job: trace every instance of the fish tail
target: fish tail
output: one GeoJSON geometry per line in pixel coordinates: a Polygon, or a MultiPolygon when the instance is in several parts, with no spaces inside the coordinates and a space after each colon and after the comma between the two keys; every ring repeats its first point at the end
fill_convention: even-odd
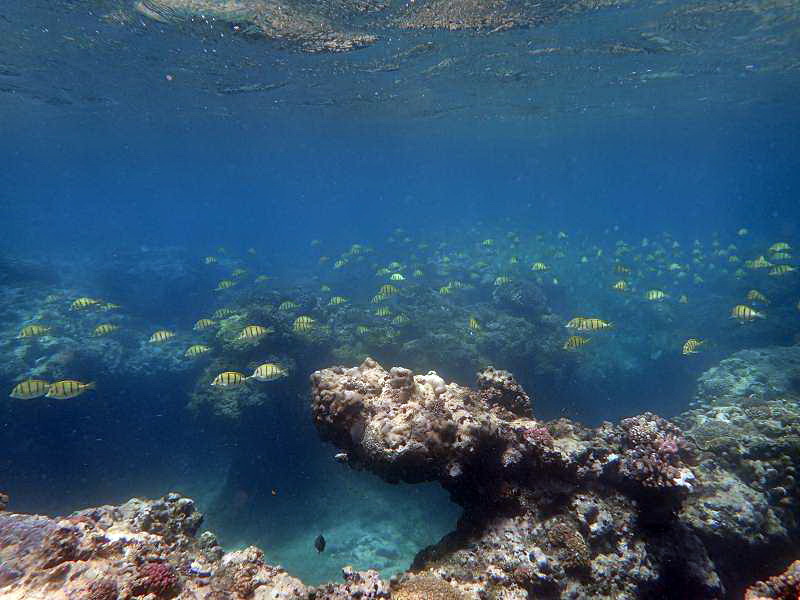
{"type": "Polygon", "coordinates": [[[85,383],[84,390],[95,390],[96,388],[96,382],[93,381],[86,384],[85,383]]]}

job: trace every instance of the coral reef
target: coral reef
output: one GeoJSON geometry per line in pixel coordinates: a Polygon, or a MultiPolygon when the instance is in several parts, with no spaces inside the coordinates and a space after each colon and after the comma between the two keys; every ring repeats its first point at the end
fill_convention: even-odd
{"type": "Polygon", "coordinates": [[[766,581],[762,582],[758,582],[749,588],[745,595],[745,600],[794,600],[800,596],[800,560],[794,562],[781,574],[770,578],[766,581]]]}
{"type": "Polygon", "coordinates": [[[464,511],[456,529],[437,543],[420,551],[409,571],[384,582],[376,571],[343,570],[343,581],[310,589],[281,569],[267,564],[262,551],[254,547],[226,554],[210,531],[197,535],[203,519],[191,500],[175,493],[154,501],[133,499],[122,505],[87,509],[60,519],[0,512],[0,599],[38,598],[96,600],[190,597],[202,600],[266,598],[333,600],[382,598],[462,600],[552,598],[740,598],[749,584],[748,600],[797,597],[798,566],[795,562],[784,574],[753,585],[753,563],[767,576],[786,567],[800,540],[794,487],[775,494],[776,480],[792,485],[797,457],[790,443],[797,420],[793,401],[723,406],[716,398],[680,417],[681,427],[650,412],[590,428],[564,418],[545,423],[530,417],[530,397],[509,372],[488,368],[479,373],[475,390],[446,382],[433,371],[421,376],[399,366],[387,371],[370,358],[359,366],[323,369],[312,374],[312,414],[319,434],[342,449],[350,466],[371,470],[389,481],[439,481],[464,511]],[[715,444],[695,445],[705,424],[724,412],[741,444],[742,460],[715,444]],[[777,443],[781,455],[768,450],[777,443]]]}
{"type": "Polygon", "coordinates": [[[735,353],[704,373],[699,379],[695,400],[699,404],[713,403],[723,405],[735,404],[745,399],[756,399],[762,402],[779,398],[787,398],[800,399],[800,346],[782,347],[775,347],[743,350],[735,353]]]}
{"type": "Polygon", "coordinates": [[[60,519],[5,513],[0,514],[0,556],[4,563],[0,575],[0,598],[14,598],[60,600],[168,599],[176,596],[209,600],[251,598],[307,599],[309,591],[303,584],[280,569],[264,564],[262,552],[254,548],[224,554],[211,534],[195,535],[202,519],[191,500],[174,493],[156,501],[132,500],[120,506],[105,506],[81,511],[60,519]]]}
{"type": "Polygon", "coordinates": [[[678,426],[650,412],[592,429],[565,419],[544,423],[517,415],[506,407],[530,406],[525,402],[502,402],[502,398],[529,398],[509,374],[491,369],[479,373],[476,391],[445,382],[434,371],[420,376],[398,366],[386,371],[372,359],[355,368],[333,367],[312,374],[312,413],[320,435],[347,453],[349,465],[371,470],[389,481],[440,481],[465,511],[456,531],[418,554],[412,569],[420,577],[444,578],[463,597],[527,598],[531,595],[604,598],[675,597],[722,598],[743,588],[743,565],[772,549],[774,562],[788,555],[799,533],[791,517],[769,510],[766,495],[702,455],[678,426]],[[734,543],[741,554],[729,552],[734,543]]]}

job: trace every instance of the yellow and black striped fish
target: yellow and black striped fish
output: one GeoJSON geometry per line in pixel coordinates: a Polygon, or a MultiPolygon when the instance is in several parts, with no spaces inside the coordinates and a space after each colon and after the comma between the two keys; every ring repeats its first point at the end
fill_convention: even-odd
{"type": "Polygon", "coordinates": [[[531,268],[532,271],[547,271],[549,268],[547,264],[543,262],[539,261],[532,263],[531,268]]]}
{"type": "Polygon", "coordinates": [[[265,363],[260,365],[256,368],[251,376],[246,379],[253,379],[264,382],[274,380],[287,375],[287,371],[279,365],[272,363],[265,363]]]}
{"type": "Polygon", "coordinates": [[[472,331],[476,332],[481,330],[481,327],[478,321],[475,317],[470,317],[468,323],[468,328],[472,331]]]}
{"type": "Polygon", "coordinates": [[[47,334],[51,331],[51,327],[39,324],[31,324],[23,327],[20,331],[18,338],[26,338],[37,337],[42,336],[47,334]]]}
{"type": "Polygon", "coordinates": [[[201,331],[211,327],[217,323],[213,320],[208,318],[201,318],[194,323],[193,329],[196,331],[201,331]]]}
{"type": "Polygon", "coordinates": [[[407,324],[410,322],[410,318],[403,314],[399,314],[392,319],[391,323],[397,326],[402,326],[407,324]]]}
{"type": "Polygon", "coordinates": [[[219,281],[217,286],[214,291],[219,291],[231,288],[232,287],[237,284],[234,281],[226,279],[219,281]]]}
{"type": "Polygon", "coordinates": [[[568,328],[575,329],[579,328],[584,320],[585,322],[586,317],[577,316],[569,320],[565,327],[568,328]]]}
{"type": "Polygon", "coordinates": [[[791,249],[789,244],[785,242],[778,242],[769,247],[769,253],[781,252],[790,251],[791,249]]]}
{"type": "Polygon", "coordinates": [[[776,276],[780,276],[796,271],[795,267],[789,265],[783,264],[775,266],[769,271],[769,275],[774,277],[776,276]]]}
{"type": "Polygon", "coordinates": [[[628,290],[628,283],[624,280],[620,280],[616,282],[610,287],[615,290],[617,291],[624,292],[628,290]]]}
{"type": "Polygon", "coordinates": [[[83,383],[79,381],[71,380],[63,380],[51,384],[45,397],[60,399],[68,399],[76,397],[88,390],[95,389],[95,385],[93,382],[87,383],[83,383]]]}
{"type": "Polygon", "coordinates": [[[398,288],[393,285],[389,284],[383,284],[379,290],[379,294],[385,297],[389,297],[398,293],[399,292],[398,288]]]}
{"type": "Polygon", "coordinates": [[[348,302],[347,298],[346,298],[342,296],[334,296],[329,300],[328,305],[331,306],[344,304],[348,302]]]}
{"type": "Polygon", "coordinates": [[[629,274],[631,271],[631,269],[620,263],[616,263],[614,267],[614,272],[618,274],[629,274]]]}
{"type": "Polygon", "coordinates": [[[685,355],[696,354],[700,345],[704,344],[704,341],[693,338],[689,338],[684,344],[682,348],[682,354],[685,355]]]}
{"type": "Polygon", "coordinates": [[[107,335],[119,329],[118,325],[108,323],[104,323],[96,326],[93,331],[93,336],[97,337],[107,335]]]}
{"type": "Polygon", "coordinates": [[[293,323],[293,330],[296,332],[306,332],[310,331],[313,327],[315,323],[314,319],[308,316],[303,315],[296,318],[293,323]]]}
{"type": "Polygon", "coordinates": [[[43,396],[47,393],[50,384],[46,381],[34,379],[27,379],[17,384],[12,390],[10,394],[10,398],[21,399],[31,399],[43,396]]]}
{"type": "Polygon", "coordinates": [[[661,290],[657,289],[651,289],[646,292],[645,297],[648,301],[663,301],[667,296],[667,294],[661,290]]]}
{"type": "Polygon", "coordinates": [[[576,317],[566,324],[568,328],[573,328],[579,331],[593,331],[607,329],[613,327],[612,322],[607,322],[601,319],[597,318],[576,317]]]}
{"type": "Polygon", "coordinates": [[[72,302],[72,303],[69,309],[73,311],[86,309],[93,306],[99,305],[101,301],[87,297],[80,297],[72,302]]]}
{"type": "Polygon", "coordinates": [[[149,343],[162,343],[174,337],[175,337],[175,333],[171,331],[167,330],[159,330],[154,332],[149,339],[149,343]]]}
{"type": "Polygon", "coordinates": [[[765,304],[769,304],[769,300],[760,292],[758,290],[752,289],[746,294],[746,299],[751,302],[757,302],[765,304]]]}
{"type": "Polygon", "coordinates": [[[738,320],[741,322],[748,321],[752,321],[758,318],[766,318],[766,315],[757,311],[746,305],[737,305],[732,308],[730,317],[738,320]]]}
{"type": "Polygon", "coordinates": [[[223,307],[218,309],[213,313],[213,317],[219,319],[226,318],[234,315],[236,311],[227,307],[223,307]]]}
{"type": "Polygon", "coordinates": [[[270,328],[258,325],[248,325],[240,332],[236,339],[240,341],[256,339],[274,331],[272,328],[270,328]]]}
{"type": "Polygon", "coordinates": [[[288,300],[283,302],[277,308],[282,311],[287,311],[292,310],[298,307],[299,305],[291,300],[288,300]]]}
{"type": "Polygon", "coordinates": [[[246,376],[240,372],[230,371],[225,371],[217,375],[211,383],[212,386],[217,386],[224,387],[240,385],[246,382],[246,376]]]}
{"type": "Polygon", "coordinates": [[[384,306],[385,307],[380,307],[376,310],[374,314],[377,316],[383,317],[387,317],[391,315],[391,312],[389,308],[384,306]]]}
{"type": "Polygon", "coordinates": [[[191,345],[185,352],[183,356],[191,358],[199,356],[206,353],[210,351],[210,347],[200,344],[191,345]]]}
{"type": "Polygon", "coordinates": [[[591,339],[580,336],[574,335],[568,338],[565,343],[562,349],[569,350],[575,350],[589,343],[591,339]]]}
{"type": "Polygon", "coordinates": [[[766,260],[764,256],[762,255],[753,260],[749,260],[745,261],[745,267],[752,269],[763,269],[768,268],[774,266],[773,264],[766,260]]]}

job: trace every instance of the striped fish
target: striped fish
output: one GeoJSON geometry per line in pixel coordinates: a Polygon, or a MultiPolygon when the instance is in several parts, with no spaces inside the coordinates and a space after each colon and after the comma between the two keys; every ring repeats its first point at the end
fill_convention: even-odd
{"type": "Polygon", "coordinates": [[[88,383],[84,383],[74,380],[63,380],[54,383],[49,386],[46,398],[66,399],[70,399],[78,396],[90,389],[95,389],[95,384],[92,382],[88,383]]]}
{"type": "Polygon", "coordinates": [[[767,318],[764,314],[756,311],[750,307],[745,305],[737,305],[732,308],[730,317],[738,320],[741,322],[748,321],[752,321],[758,318],[767,318]]]}
{"type": "Polygon", "coordinates": [[[770,270],[769,275],[774,277],[777,276],[781,276],[795,271],[796,270],[793,266],[782,264],[784,265],[779,265],[775,266],[770,270]]]}
{"type": "Polygon", "coordinates": [[[115,331],[120,327],[116,325],[108,323],[104,323],[96,326],[93,331],[93,336],[97,337],[106,335],[115,331]]]}
{"type": "Polygon", "coordinates": [[[72,302],[72,303],[69,309],[73,311],[86,309],[93,306],[100,304],[98,300],[87,297],[80,297],[72,302]]]}
{"type": "Polygon", "coordinates": [[[220,281],[219,281],[217,286],[214,291],[219,291],[231,288],[235,285],[235,282],[230,280],[225,279],[220,281]]]}
{"type": "Polygon", "coordinates": [[[274,380],[287,375],[287,371],[279,365],[272,363],[265,363],[260,365],[256,368],[251,376],[246,379],[253,379],[264,382],[274,380]]]}
{"type": "Polygon", "coordinates": [[[22,328],[19,333],[18,338],[23,338],[36,337],[48,334],[51,330],[51,327],[38,324],[31,324],[33,325],[28,325],[22,328]]]}
{"type": "Polygon", "coordinates": [[[682,348],[682,354],[685,355],[696,354],[700,345],[704,343],[704,341],[693,338],[689,338],[684,344],[682,348]]]}
{"type": "Polygon", "coordinates": [[[246,376],[242,373],[231,371],[226,371],[217,375],[211,383],[212,386],[217,386],[224,387],[240,385],[246,382],[246,376]]]}
{"type": "Polygon", "coordinates": [[[746,294],[746,299],[751,302],[757,302],[765,304],[769,304],[769,300],[761,293],[757,290],[753,289],[746,294]]]}
{"type": "Polygon", "coordinates": [[[248,325],[242,330],[236,338],[239,341],[256,339],[274,331],[272,328],[270,328],[258,325],[248,325]]]}
{"type": "Polygon", "coordinates": [[[591,340],[587,338],[581,336],[573,335],[568,338],[565,343],[563,347],[564,350],[575,350],[589,343],[591,340]]]}
{"type": "Polygon", "coordinates": [[[196,331],[201,331],[211,327],[217,323],[213,320],[208,318],[201,318],[194,323],[193,329],[196,331]]]}
{"type": "Polygon", "coordinates": [[[47,392],[50,384],[46,381],[34,379],[28,379],[21,382],[14,387],[10,394],[10,398],[21,399],[30,399],[44,396],[47,392]]]}
{"type": "Polygon", "coordinates": [[[196,344],[191,346],[185,351],[184,356],[191,358],[197,357],[210,351],[210,347],[200,344],[196,344]]]}
{"type": "Polygon", "coordinates": [[[598,318],[583,318],[576,330],[583,331],[591,331],[607,329],[613,327],[613,324],[598,318]]]}
{"type": "Polygon", "coordinates": [[[159,330],[153,333],[149,339],[149,343],[162,343],[174,337],[175,333],[171,331],[167,330],[159,330]]]}
{"type": "Polygon", "coordinates": [[[300,316],[294,320],[293,325],[293,330],[296,332],[306,332],[310,331],[313,327],[315,322],[314,319],[308,316],[300,316]]]}

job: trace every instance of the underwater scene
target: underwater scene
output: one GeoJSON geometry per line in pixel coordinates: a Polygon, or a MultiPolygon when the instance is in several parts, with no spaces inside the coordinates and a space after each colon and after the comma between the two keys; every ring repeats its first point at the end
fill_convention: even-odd
{"type": "Polygon", "coordinates": [[[800,580],[800,1],[787,0],[2,0],[0,15],[0,600],[296,600],[799,599],[800,580]]]}

